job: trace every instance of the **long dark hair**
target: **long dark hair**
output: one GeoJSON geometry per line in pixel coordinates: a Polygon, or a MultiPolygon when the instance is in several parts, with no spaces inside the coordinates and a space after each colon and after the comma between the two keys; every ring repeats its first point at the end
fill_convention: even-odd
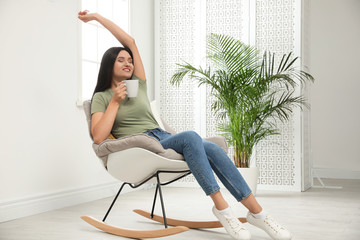
{"type": "Polygon", "coordinates": [[[130,55],[132,59],[133,57],[132,53],[130,49],[126,47],[112,47],[107,50],[104,54],[102,58],[100,67],[98,77],[97,83],[94,91],[93,96],[98,92],[102,92],[111,87],[111,85],[113,73],[114,64],[118,55],[120,51],[124,50],[128,52],[130,55]]]}

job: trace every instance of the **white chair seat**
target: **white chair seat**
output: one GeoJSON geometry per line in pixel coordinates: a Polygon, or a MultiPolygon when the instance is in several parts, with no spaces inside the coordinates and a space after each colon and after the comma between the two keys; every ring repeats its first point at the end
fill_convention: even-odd
{"type": "MultiPolygon", "coordinates": [[[[108,155],[107,169],[110,174],[121,181],[131,183],[136,185],[155,174],[158,171],[184,171],[189,170],[188,166],[186,162],[182,160],[174,160],[166,158],[145,149],[136,147],[117,152],[112,153],[108,155]]],[[[177,178],[185,173],[162,173],[158,175],[161,183],[167,182],[177,178]]],[[[156,176],[147,182],[148,183],[156,182],[156,176]]]]}

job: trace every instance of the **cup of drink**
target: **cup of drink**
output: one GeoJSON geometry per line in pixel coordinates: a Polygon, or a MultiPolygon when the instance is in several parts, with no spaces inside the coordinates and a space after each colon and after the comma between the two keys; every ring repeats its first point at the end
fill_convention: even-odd
{"type": "Polygon", "coordinates": [[[139,86],[139,81],[137,79],[133,80],[134,79],[127,79],[129,80],[124,80],[127,90],[127,97],[132,98],[137,97],[139,86]]]}

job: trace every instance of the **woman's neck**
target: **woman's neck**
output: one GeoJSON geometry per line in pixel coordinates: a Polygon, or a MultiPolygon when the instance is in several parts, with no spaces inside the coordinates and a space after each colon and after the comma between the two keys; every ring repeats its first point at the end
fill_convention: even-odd
{"type": "Polygon", "coordinates": [[[112,81],[111,85],[111,89],[114,91],[119,84],[123,81],[127,79],[125,78],[113,78],[112,81]]]}

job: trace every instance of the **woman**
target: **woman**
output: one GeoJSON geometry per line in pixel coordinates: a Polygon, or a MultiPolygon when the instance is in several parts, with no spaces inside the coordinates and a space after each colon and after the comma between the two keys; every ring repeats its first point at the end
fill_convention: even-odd
{"type": "Polygon", "coordinates": [[[94,92],[91,108],[92,118],[91,131],[95,142],[99,144],[112,134],[117,138],[138,133],[144,133],[157,139],[165,149],[170,148],[183,155],[191,171],[201,187],[214,203],[213,212],[230,235],[235,239],[251,239],[250,233],[244,226],[233,214],[228,204],[223,197],[213,174],[213,170],[232,195],[248,209],[247,221],[265,231],[274,239],[291,239],[291,234],[266,213],[258,203],[241,175],[225,152],[217,145],[201,139],[199,135],[192,131],[188,131],[172,135],[160,128],[151,111],[146,89],[146,77],[142,61],[134,39],[125,32],[118,26],[109,20],[96,13],[88,13],[88,11],[80,11],[77,17],[84,22],[97,21],[112,33],[125,48],[111,48],[105,52],[100,67],[97,85],[94,92]],[[123,81],[130,78],[139,80],[139,89],[138,96],[130,100],[126,98],[127,92],[123,81]]]}

